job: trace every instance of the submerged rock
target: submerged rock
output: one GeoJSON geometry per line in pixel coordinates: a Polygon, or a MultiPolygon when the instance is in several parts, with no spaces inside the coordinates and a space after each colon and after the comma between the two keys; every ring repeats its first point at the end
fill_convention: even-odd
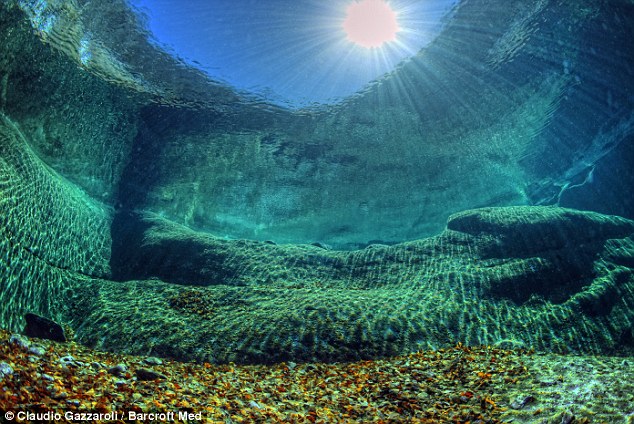
{"type": "Polygon", "coordinates": [[[55,322],[47,318],[31,313],[25,314],[26,326],[24,330],[24,334],[29,337],[32,337],[44,339],[48,339],[60,342],[66,342],[66,338],[63,330],[61,326],[55,322]]]}
{"type": "Polygon", "coordinates": [[[128,367],[124,364],[121,363],[108,369],[108,373],[113,375],[119,377],[123,375],[128,371],[128,367]]]}
{"type": "Polygon", "coordinates": [[[140,368],[136,370],[136,375],[138,380],[141,381],[150,381],[160,379],[164,379],[168,378],[163,374],[146,368],[140,368]]]}
{"type": "MultiPolygon", "coordinates": [[[[634,307],[634,279],[632,269],[623,265],[633,253],[631,238],[634,222],[622,218],[555,207],[510,207],[480,209],[452,215],[443,234],[422,240],[355,251],[330,251],[302,245],[274,245],[264,242],[219,239],[150,214],[126,214],[123,222],[128,230],[119,270],[125,269],[128,281],[102,284],[101,295],[110,312],[107,326],[103,325],[104,316],[95,312],[84,318],[79,339],[92,345],[104,337],[109,348],[181,359],[220,362],[337,361],[379,357],[457,343],[506,346],[563,352],[605,352],[620,348],[634,350],[634,345],[623,334],[629,333],[634,307]],[[608,331],[603,324],[606,318],[613,324],[608,331]],[[132,347],[126,341],[132,337],[136,340],[132,347]],[[618,301],[632,308],[620,308],[618,301]]],[[[91,290],[78,288],[76,303],[94,302],[91,290]]]]}

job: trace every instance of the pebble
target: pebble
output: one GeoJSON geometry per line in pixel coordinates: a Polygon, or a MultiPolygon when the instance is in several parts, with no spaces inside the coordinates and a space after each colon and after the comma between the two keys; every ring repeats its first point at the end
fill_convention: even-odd
{"type": "Polygon", "coordinates": [[[68,397],[68,393],[64,391],[58,392],[55,389],[52,394],[51,392],[51,398],[57,400],[65,399],[68,397]]]}
{"type": "Polygon", "coordinates": [[[54,377],[48,374],[43,373],[41,376],[43,380],[50,381],[54,381],[54,377]]]}
{"type": "Polygon", "coordinates": [[[63,366],[70,367],[78,367],[79,364],[76,362],[74,357],[70,355],[67,355],[62,357],[57,361],[60,362],[63,366]]]}
{"type": "Polygon", "coordinates": [[[154,357],[148,357],[144,359],[144,362],[149,365],[159,365],[163,364],[163,362],[160,358],[154,357]]]}
{"type": "Polygon", "coordinates": [[[4,362],[0,362],[0,379],[1,379],[5,376],[11,376],[13,373],[13,369],[8,363],[4,362]]]}
{"type": "Polygon", "coordinates": [[[45,354],[45,350],[43,347],[36,345],[32,345],[34,346],[29,347],[28,352],[31,354],[38,356],[42,356],[45,354]]]}
{"type": "Polygon", "coordinates": [[[12,344],[16,345],[26,350],[29,348],[30,344],[29,340],[26,337],[19,334],[12,334],[9,340],[9,343],[12,344]]]}
{"type": "Polygon", "coordinates": [[[146,368],[140,368],[136,370],[136,375],[138,380],[143,381],[147,381],[159,379],[164,379],[168,378],[165,375],[146,368]]]}
{"type": "Polygon", "coordinates": [[[74,357],[70,355],[67,355],[59,358],[59,362],[66,363],[74,362],[75,360],[75,358],[74,357]]]}
{"type": "Polygon", "coordinates": [[[128,368],[125,364],[121,363],[111,368],[108,370],[108,374],[109,373],[116,376],[120,376],[127,372],[128,368]]]}

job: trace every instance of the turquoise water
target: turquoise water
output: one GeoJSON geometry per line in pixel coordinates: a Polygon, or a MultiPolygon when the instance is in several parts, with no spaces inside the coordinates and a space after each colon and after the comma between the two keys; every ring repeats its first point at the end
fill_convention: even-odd
{"type": "MultiPolygon", "coordinates": [[[[634,347],[633,136],[634,121],[633,4],[627,1],[520,1],[464,0],[440,14],[430,27],[433,36],[420,38],[378,72],[339,78],[328,63],[271,96],[248,87],[284,85],[297,62],[303,73],[319,56],[291,43],[269,54],[264,40],[214,74],[214,63],[195,65],[194,52],[181,60],[164,49],[156,29],[124,1],[78,2],[19,0],[0,5],[0,217],[1,325],[19,331],[27,311],[45,316],[72,328],[77,341],[104,349],[210,362],[337,361],[388,356],[458,343],[533,348],[546,352],[631,354],[634,347]],[[258,83],[230,70],[248,63],[258,83]],[[285,58],[280,72],[263,64],[277,56],[285,58]]],[[[271,18],[292,34],[280,11],[271,18]]],[[[267,30],[267,18],[259,16],[259,30],[267,30]]]]}

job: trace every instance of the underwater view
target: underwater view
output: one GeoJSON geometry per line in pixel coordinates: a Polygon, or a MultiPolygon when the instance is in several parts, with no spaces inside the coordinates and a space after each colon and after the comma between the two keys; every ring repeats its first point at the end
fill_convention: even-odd
{"type": "Polygon", "coordinates": [[[634,0],[233,0],[0,0],[0,422],[413,423],[634,423],[634,0]]]}

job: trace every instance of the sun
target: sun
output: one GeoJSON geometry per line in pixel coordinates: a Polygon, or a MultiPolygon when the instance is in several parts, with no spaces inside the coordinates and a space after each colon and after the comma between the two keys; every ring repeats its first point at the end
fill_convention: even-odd
{"type": "Polygon", "coordinates": [[[381,47],[384,43],[396,40],[396,34],[399,30],[396,14],[385,0],[362,0],[360,1],[355,1],[348,6],[346,16],[343,27],[349,40],[363,47],[370,48],[381,47]]]}

